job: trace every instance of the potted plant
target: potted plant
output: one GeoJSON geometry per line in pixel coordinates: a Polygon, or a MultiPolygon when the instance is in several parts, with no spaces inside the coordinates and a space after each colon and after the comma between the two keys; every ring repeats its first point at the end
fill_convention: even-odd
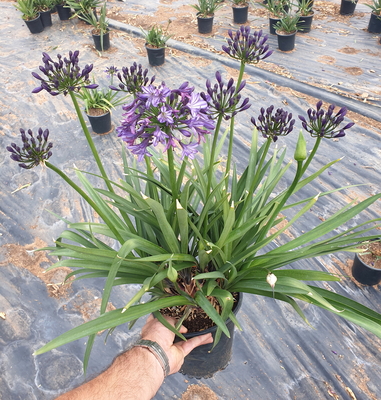
{"type": "Polygon", "coordinates": [[[310,32],[313,18],[314,12],[312,8],[313,4],[313,0],[299,0],[298,5],[299,20],[298,23],[298,31],[302,33],[306,33],[310,32]]]}
{"type": "Polygon", "coordinates": [[[286,0],[267,0],[266,2],[262,2],[258,3],[260,6],[264,7],[268,10],[269,14],[269,30],[270,34],[276,34],[274,26],[280,19],[289,9],[289,7],[290,3],[286,0]]]}
{"type": "Polygon", "coordinates": [[[43,31],[44,27],[42,23],[40,15],[35,6],[34,0],[17,0],[17,2],[14,6],[22,13],[22,18],[25,22],[29,29],[32,34],[39,33],[43,31]]]}
{"type": "Polygon", "coordinates": [[[51,9],[52,11],[53,5],[53,1],[51,0],[34,0],[35,5],[36,9],[40,14],[42,23],[44,27],[47,27],[52,26],[51,9]]]}
{"type": "Polygon", "coordinates": [[[355,279],[359,282],[366,285],[377,285],[381,280],[381,243],[378,239],[373,241],[365,242],[359,248],[359,252],[354,254],[355,255],[352,267],[352,274],[355,279]]]}
{"type": "Polygon", "coordinates": [[[72,14],[70,6],[66,3],[66,0],[57,0],[56,7],[58,14],[59,18],[61,21],[65,21],[70,19],[72,14]]]}
{"type": "Polygon", "coordinates": [[[357,4],[358,0],[341,0],[340,9],[340,15],[353,15],[354,12],[357,4]]]}
{"type": "Polygon", "coordinates": [[[82,20],[88,24],[91,24],[86,20],[84,19],[84,15],[85,17],[91,14],[95,14],[96,17],[96,8],[101,6],[103,2],[100,0],[66,0],[67,5],[71,7],[70,8],[74,10],[74,14],[70,17],[72,18],[77,17],[81,20],[82,20]]]}
{"type": "MultiPolygon", "coordinates": [[[[125,101],[127,96],[120,97],[119,91],[112,90],[111,88],[106,89],[102,89],[98,87],[94,89],[84,88],[75,95],[83,102],[85,112],[88,118],[94,133],[101,134],[110,133],[112,129],[111,118],[111,109],[123,104],[125,101]]],[[[113,66],[106,69],[105,71],[111,80],[111,86],[113,83],[113,77],[119,70],[113,66]]],[[[94,78],[92,83],[96,86],[94,78]]]]}
{"type": "Polygon", "coordinates": [[[152,26],[147,32],[141,29],[146,42],[145,45],[147,52],[149,63],[152,66],[159,66],[165,63],[165,53],[166,43],[171,36],[168,32],[168,30],[171,20],[168,20],[167,26],[165,30],[160,26],[156,25],[152,26]]]}
{"type": "Polygon", "coordinates": [[[198,0],[198,4],[191,6],[197,10],[198,32],[204,34],[210,33],[212,31],[214,15],[217,10],[222,7],[221,3],[217,0],[198,0]]]}
{"type": "Polygon", "coordinates": [[[293,13],[286,13],[274,26],[278,39],[278,46],[279,50],[284,51],[290,51],[294,49],[295,45],[295,39],[298,28],[299,18],[299,13],[291,14],[293,13]]]}
{"type": "Polygon", "coordinates": [[[368,32],[373,33],[381,33],[381,0],[373,0],[373,4],[367,4],[365,3],[366,6],[370,7],[372,11],[371,12],[370,18],[368,26],[368,32]]]}
{"type": "Polygon", "coordinates": [[[95,12],[91,12],[86,14],[82,14],[81,18],[89,24],[93,26],[93,28],[91,32],[96,50],[100,51],[104,51],[110,49],[110,34],[108,26],[109,23],[106,17],[107,15],[107,8],[105,1],[101,8],[99,14],[98,18],[95,12]]]}
{"type": "Polygon", "coordinates": [[[322,141],[345,136],[345,132],[355,124],[344,121],[348,109],[331,105],[326,108],[321,101],[298,117],[303,128],[291,153],[295,161],[295,169],[283,165],[286,149],[272,149],[274,142],[287,140],[286,136],[293,133],[296,121],[288,111],[271,106],[261,108],[258,117],[251,118],[253,136],[247,160],[238,170],[232,161],[236,139],[234,135],[235,117],[250,109],[250,100],[244,97],[245,83],[243,79],[246,63],[257,63],[271,55],[265,35],[242,26],[236,33],[229,31],[229,38],[223,49],[229,56],[240,61],[240,71],[236,82],[231,78],[226,84],[220,72],[216,71],[214,84],[207,79],[205,91],[198,92],[185,81],[172,89],[163,83],[155,86],[143,71],[134,65],[123,75],[117,75],[123,88],[133,95],[132,101],[123,107],[125,113],[117,131],[126,148],[138,160],[132,160],[125,151],[122,157],[124,170],[120,180],[114,181],[107,174],[79,108],[75,94],[84,87],[94,88],[89,79],[92,65],[79,68],[79,52],[70,52],[61,65],[44,52],[39,74],[32,72],[39,85],[31,92],[38,93],[44,90],[54,96],[69,93],[100,174],[92,170],[90,180],[84,172],[76,169],[77,183],[49,160],[53,157],[47,131],[42,131],[37,141],[32,131],[21,130],[22,148],[13,142],[7,149],[22,168],[31,168],[43,164],[65,180],[94,211],[101,222],[85,221],[71,223],[52,246],[45,247],[59,260],[52,268],[66,266],[75,269],[68,277],[105,279],[100,316],[55,338],[35,352],[40,354],[74,340],[88,336],[84,366],[85,370],[96,334],[152,313],[167,326],[161,312],[177,312],[178,324],[170,329],[183,339],[179,329],[181,324],[190,324],[200,315],[214,333],[213,351],[207,344],[205,357],[213,360],[213,352],[222,351],[219,345],[221,337],[231,335],[226,323],[230,321],[240,326],[234,311],[239,303],[240,293],[250,293],[288,303],[306,321],[303,310],[295,300],[313,304],[355,323],[381,337],[381,315],[345,297],[310,282],[339,281],[339,277],[326,272],[294,269],[289,265],[296,261],[348,250],[354,251],[359,241],[376,239],[377,218],[367,222],[358,219],[358,214],[379,200],[381,194],[374,195],[356,204],[347,205],[299,236],[275,247],[274,241],[301,218],[320,198],[336,191],[304,197],[295,201],[292,196],[320,177],[340,159],[332,161],[310,174],[309,169],[322,141]],[[123,308],[105,311],[114,285],[142,285],[123,308]],[[311,149],[307,149],[305,133],[310,135],[311,149]],[[284,212],[292,216],[285,220],[284,212]],[[351,229],[341,229],[342,224],[351,229]]]}
{"type": "Polygon", "coordinates": [[[234,23],[241,24],[243,24],[247,22],[248,16],[248,9],[249,5],[248,1],[244,0],[231,0],[232,1],[233,19],[234,23]]]}

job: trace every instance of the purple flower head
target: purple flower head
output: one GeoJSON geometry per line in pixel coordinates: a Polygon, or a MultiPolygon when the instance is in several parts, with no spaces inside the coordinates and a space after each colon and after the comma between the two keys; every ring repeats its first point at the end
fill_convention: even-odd
{"type": "Polygon", "coordinates": [[[229,37],[227,40],[227,45],[222,46],[222,49],[231,57],[245,63],[253,63],[255,64],[264,59],[270,56],[273,52],[269,47],[266,43],[268,36],[263,34],[262,30],[251,33],[250,26],[242,26],[234,34],[230,29],[228,32],[229,37]]]}
{"type": "Polygon", "coordinates": [[[30,169],[44,162],[50,158],[52,154],[51,149],[54,145],[48,141],[49,132],[47,128],[44,132],[40,127],[36,137],[33,136],[33,132],[29,129],[26,134],[24,129],[20,129],[22,144],[21,149],[17,144],[13,143],[5,148],[11,153],[10,158],[15,161],[19,162],[19,166],[26,169],[30,169]]]}
{"type": "Polygon", "coordinates": [[[142,87],[153,83],[155,79],[155,75],[150,79],[147,77],[148,73],[148,69],[143,70],[141,64],[138,65],[135,61],[130,68],[124,67],[122,69],[122,73],[118,72],[116,75],[120,82],[118,87],[114,86],[110,86],[110,89],[117,91],[123,91],[135,95],[140,92],[142,87]]]}
{"type": "Polygon", "coordinates": [[[91,89],[99,86],[90,83],[89,75],[93,68],[93,65],[86,65],[82,71],[78,65],[79,59],[79,51],[71,52],[70,50],[68,58],[64,57],[64,59],[59,53],[57,56],[58,61],[55,63],[47,53],[42,53],[43,57],[42,58],[44,65],[39,67],[39,68],[43,75],[43,77],[36,73],[32,72],[33,77],[40,81],[40,86],[33,89],[32,93],[37,93],[45,89],[52,97],[62,93],[66,95],[70,92],[79,91],[83,87],[91,89]]]}
{"type": "Polygon", "coordinates": [[[323,103],[321,100],[316,105],[316,110],[311,108],[307,110],[307,119],[303,116],[299,115],[299,118],[302,122],[303,128],[313,137],[337,138],[345,136],[345,131],[353,126],[355,123],[349,123],[342,127],[339,126],[342,123],[347,112],[347,108],[345,107],[340,108],[338,112],[334,115],[335,104],[330,104],[326,112],[322,109],[323,103]]]}
{"type": "Polygon", "coordinates": [[[209,105],[212,115],[221,115],[227,120],[238,113],[247,109],[251,106],[248,98],[244,99],[240,105],[241,96],[240,93],[245,85],[245,81],[243,81],[238,89],[234,86],[234,80],[231,78],[225,87],[222,77],[218,70],[215,75],[217,82],[213,86],[209,80],[206,81],[207,93],[201,93],[201,98],[209,105]]]}
{"type": "Polygon", "coordinates": [[[292,119],[292,114],[286,111],[279,107],[274,113],[274,106],[272,105],[265,110],[262,106],[260,111],[260,115],[258,116],[257,120],[252,116],[251,121],[262,134],[263,137],[272,139],[274,142],[278,140],[278,136],[286,136],[294,129],[295,119],[292,119]]]}
{"type": "Polygon", "coordinates": [[[199,93],[195,93],[193,88],[186,83],[182,84],[178,89],[171,90],[163,83],[159,86],[149,85],[143,86],[132,102],[123,106],[125,112],[121,125],[117,128],[118,136],[127,143],[127,148],[141,160],[146,156],[150,156],[149,147],[163,145],[165,151],[170,148],[182,150],[182,157],[188,157],[193,158],[197,150],[198,144],[204,140],[204,135],[211,133],[215,126],[214,122],[211,116],[207,102],[202,99],[199,93]]]}
{"type": "Polygon", "coordinates": [[[110,66],[109,68],[108,66],[104,72],[106,73],[108,78],[113,77],[111,76],[116,75],[119,70],[114,66],[110,66]]]}

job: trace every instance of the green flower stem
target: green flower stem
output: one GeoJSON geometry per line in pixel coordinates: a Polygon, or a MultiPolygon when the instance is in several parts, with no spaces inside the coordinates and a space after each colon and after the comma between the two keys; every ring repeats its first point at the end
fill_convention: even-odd
{"type": "Polygon", "coordinates": [[[206,196],[205,202],[206,202],[210,194],[212,177],[214,170],[214,165],[215,155],[217,144],[218,137],[222,121],[223,116],[219,114],[214,134],[213,141],[211,149],[211,152],[208,171],[208,178],[207,185],[206,196]]]}
{"type": "Polygon", "coordinates": [[[303,167],[302,171],[302,175],[305,173],[309,165],[314,157],[321,142],[322,138],[323,137],[318,137],[316,140],[314,147],[309,156],[303,167]]]}
{"type": "Polygon", "coordinates": [[[82,128],[93,155],[98,167],[105,182],[110,192],[114,193],[113,187],[109,181],[107,174],[103,166],[96,148],[93,141],[90,133],[87,127],[77,101],[75,94],[70,90],[69,93],[73,103],[78,117],[82,128]]]}
{"type": "MultiPolygon", "coordinates": [[[[229,178],[231,170],[231,164],[233,148],[234,134],[234,125],[235,117],[231,118],[230,126],[229,143],[227,160],[226,164],[225,177],[226,181],[225,188],[226,192],[228,192],[229,180],[229,178]]],[[[239,74],[236,85],[236,93],[242,81],[243,76],[245,68],[245,62],[241,61],[239,74]]]]}
{"type": "Polygon", "coordinates": [[[104,221],[108,226],[115,236],[120,243],[124,243],[124,240],[112,223],[111,223],[98,206],[88,195],[84,190],[83,190],[76,184],[63,172],[52,164],[45,160],[45,165],[56,173],[66,182],[86,201],[98,214],[104,221]]]}
{"type": "Polygon", "coordinates": [[[167,151],[168,157],[168,165],[169,173],[170,183],[172,194],[172,198],[174,202],[178,199],[178,192],[176,178],[176,172],[174,163],[174,159],[173,150],[171,145],[167,151]]]}

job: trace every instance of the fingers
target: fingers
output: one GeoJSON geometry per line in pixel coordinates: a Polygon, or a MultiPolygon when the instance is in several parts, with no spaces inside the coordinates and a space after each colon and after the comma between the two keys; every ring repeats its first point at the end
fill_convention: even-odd
{"type": "Polygon", "coordinates": [[[180,342],[176,344],[177,346],[181,348],[184,354],[184,357],[190,353],[193,349],[201,345],[203,345],[213,343],[213,338],[211,333],[195,337],[186,341],[187,342],[180,342]]]}

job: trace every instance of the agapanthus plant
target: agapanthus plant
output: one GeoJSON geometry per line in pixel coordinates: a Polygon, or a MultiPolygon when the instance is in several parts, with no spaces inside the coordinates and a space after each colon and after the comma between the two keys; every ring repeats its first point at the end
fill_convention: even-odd
{"type": "MultiPolygon", "coordinates": [[[[247,26],[230,35],[228,53],[242,61],[237,83],[231,80],[225,84],[220,73],[216,74],[216,83],[207,82],[205,93],[200,94],[186,83],[173,90],[163,83],[155,87],[152,80],[135,91],[133,101],[124,107],[125,114],[117,133],[126,144],[126,151],[137,155],[139,165],[128,161],[127,153],[123,153],[124,173],[120,182],[113,182],[102,174],[98,177],[105,187],[93,186],[82,171],[75,171],[84,190],[47,160],[39,160],[55,171],[83,197],[102,219],[102,223],[86,222],[71,223],[58,239],[55,246],[46,249],[61,259],[51,268],[64,266],[76,269],[68,277],[106,277],[102,300],[100,317],[73,329],[48,343],[37,352],[39,354],[90,334],[85,359],[85,368],[96,333],[152,313],[168,326],[159,310],[180,305],[185,311],[179,323],[185,322],[189,313],[200,307],[217,327],[214,346],[222,334],[230,335],[224,322],[229,318],[240,326],[232,311],[235,303],[234,293],[245,292],[276,299],[290,304],[302,318],[307,320],[296,300],[313,304],[358,324],[381,337],[381,315],[349,299],[304,281],[339,281],[338,277],[328,273],[310,270],[296,270],[289,267],[292,262],[345,250],[355,250],[361,241],[375,239],[380,233],[370,234],[379,218],[360,224],[351,224],[351,229],[335,231],[381,197],[377,194],[357,204],[348,205],[300,236],[269,250],[267,246],[288,229],[322,197],[330,192],[291,202],[292,196],[340,160],[334,160],[309,176],[307,169],[326,133],[318,129],[328,126],[321,120],[311,135],[317,139],[312,151],[308,154],[305,137],[301,131],[293,154],[297,165],[293,173],[283,162],[287,150],[270,149],[275,139],[285,141],[293,133],[294,121],[290,113],[270,107],[261,111],[259,117],[253,117],[254,126],[249,157],[238,172],[232,160],[234,145],[234,114],[249,110],[249,101],[240,97],[244,89],[242,79],[245,62],[270,53],[260,32],[252,34],[247,26]],[[105,312],[113,285],[141,284],[141,288],[123,308],[105,312]],[[285,210],[293,215],[287,222],[283,216],[285,210]],[[145,303],[141,297],[150,292],[151,298],[145,303]],[[229,125],[225,130],[222,123],[226,118],[229,125]],[[257,144],[264,135],[264,144],[257,144]],[[284,182],[291,182],[282,190],[284,182]]],[[[309,132],[309,121],[333,115],[334,105],[322,112],[322,104],[318,103],[317,116],[311,111],[302,119],[304,127],[309,132]]],[[[334,118],[333,132],[340,132],[344,112],[339,111],[334,118]]],[[[17,145],[12,145],[10,149],[14,160],[17,145]]],[[[135,65],[129,74],[135,75],[135,65]]]]}

